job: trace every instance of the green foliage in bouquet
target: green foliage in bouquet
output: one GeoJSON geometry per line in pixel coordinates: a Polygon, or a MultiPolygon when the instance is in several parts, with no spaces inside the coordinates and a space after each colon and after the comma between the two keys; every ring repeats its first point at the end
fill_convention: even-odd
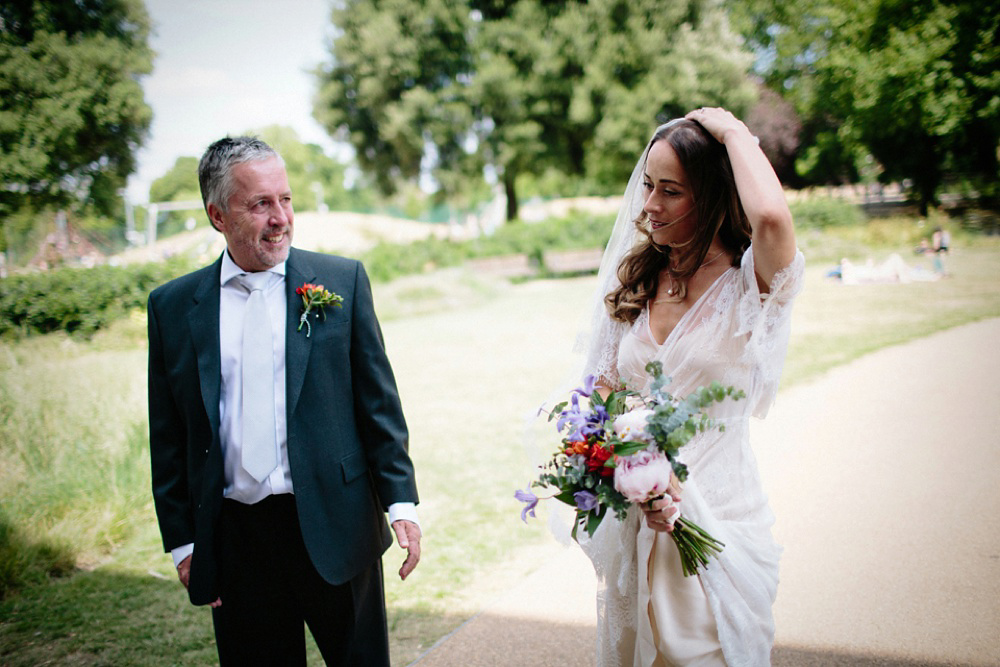
{"type": "MultiPolygon", "coordinates": [[[[711,403],[720,403],[728,398],[739,400],[745,397],[745,392],[714,381],[707,387],[700,387],[682,400],[676,399],[664,389],[671,380],[663,375],[661,361],[652,361],[644,369],[653,377],[646,405],[653,410],[647,421],[646,431],[671,461],[675,473],[681,482],[687,481],[688,467],[677,458],[680,448],[687,444],[696,434],[715,428],[724,431],[725,425],[717,424],[703,412],[711,403]]],[[[615,444],[615,456],[629,456],[649,446],[649,442],[634,441],[615,444]]]]}

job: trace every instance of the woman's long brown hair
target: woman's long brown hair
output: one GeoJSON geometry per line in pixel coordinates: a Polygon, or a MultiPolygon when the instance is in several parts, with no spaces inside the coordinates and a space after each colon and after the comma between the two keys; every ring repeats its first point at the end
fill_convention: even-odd
{"type": "Polygon", "coordinates": [[[725,147],[694,121],[684,120],[658,131],[650,142],[649,148],[658,141],[668,141],[677,154],[686,174],[693,199],[696,230],[691,242],[677,248],[656,245],[653,241],[644,210],[634,222],[644,237],[623,259],[618,268],[618,275],[621,285],[604,298],[611,318],[632,324],[657,290],[661,271],[666,268],[678,290],[677,299],[683,299],[687,291],[687,283],[704,261],[709,248],[717,233],[725,248],[732,253],[732,265],[738,266],[744,252],[750,245],[751,230],[739,199],[731,165],[725,147]]]}

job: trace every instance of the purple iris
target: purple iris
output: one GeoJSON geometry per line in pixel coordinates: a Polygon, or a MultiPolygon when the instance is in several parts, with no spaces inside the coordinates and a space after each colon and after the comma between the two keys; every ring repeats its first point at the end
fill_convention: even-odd
{"type": "Polygon", "coordinates": [[[592,491],[582,490],[574,493],[574,499],[578,510],[586,512],[595,508],[598,504],[597,496],[592,491]]]}
{"type": "Polygon", "coordinates": [[[594,392],[596,385],[596,375],[590,374],[584,378],[584,383],[583,387],[575,389],[575,392],[583,396],[588,397],[594,392]]]}
{"type": "Polygon", "coordinates": [[[578,440],[582,439],[582,430],[586,425],[586,419],[584,415],[578,412],[570,412],[568,411],[563,413],[557,424],[558,430],[562,431],[566,426],[570,427],[568,434],[568,438],[572,440],[578,440]]]}
{"type": "Polygon", "coordinates": [[[611,419],[604,405],[597,405],[586,417],[586,423],[581,429],[581,433],[585,436],[600,434],[604,429],[604,423],[611,419]]]}
{"type": "Polygon", "coordinates": [[[557,428],[560,432],[569,427],[568,438],[572,440],[582,440],[594,435],[598,435],[603,432],[605,423],[611,419],[604,405],[592,406],[589,411],[581,411],[579,396],[589,397],[594,391],[596,384],[595,376],[589,374],[584,381],[584,386],[573,391],[570,397],[570,406],[561,412],[557,424],[557,428]]]}
{"type": "Polygon", "coordinates": [[[571,406],[560,413],[560,418],[557,423],[557,429],[561,431],[568,426],[570,427],[569,438],[575,440],[582,438],[581,431],[586,425],[587,421],[587,415],[581,412],[577,396],[574,393],[571,397],[571,406]]]}
{"type": "Polygon", "coordinates": [[[525,506],[522,510],[521,515],[522,521],[527,522],[527,514],[534,518],[535,516],[535,508],[539,501],[538,497],[529,491],[516,490],[515,497],[518,501],[524,502],[525,506]]]}

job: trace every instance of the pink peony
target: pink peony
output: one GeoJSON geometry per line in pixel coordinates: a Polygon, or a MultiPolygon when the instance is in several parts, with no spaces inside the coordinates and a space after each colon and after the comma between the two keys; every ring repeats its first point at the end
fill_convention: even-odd
{"type": "Polygon", "coordinates": [[[672,467],[670,461],[663,452],[646,449],[631,456],[618,458],[613,481],[615,488],[632,503],[642,503],[665,495],[671,479],[672,467]]]}

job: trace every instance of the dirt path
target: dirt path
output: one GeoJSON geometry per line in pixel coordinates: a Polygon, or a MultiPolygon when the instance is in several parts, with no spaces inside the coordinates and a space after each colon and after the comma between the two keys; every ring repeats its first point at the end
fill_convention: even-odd
{"type": "MultiPolygon", "coordinates": [[[[778,519],[774,533],[785,548],[775,613],[778,631],[774,659],[775,666],[853,665],[891,667],[1000,664],[1000,437],[1000,318],[961,327],[920,340],[881,351],[831,371],[814,382],[783,391],[766,422],[754,422],[753,437],[765,485],[778,519]]],[[[565,548],[553,543],[527,555],[540,563],[532,574],[413,663],[423,667],[513,665],[520,667],[594,664],[594,577],[588,561],[576,547],[565,548]]]]}

